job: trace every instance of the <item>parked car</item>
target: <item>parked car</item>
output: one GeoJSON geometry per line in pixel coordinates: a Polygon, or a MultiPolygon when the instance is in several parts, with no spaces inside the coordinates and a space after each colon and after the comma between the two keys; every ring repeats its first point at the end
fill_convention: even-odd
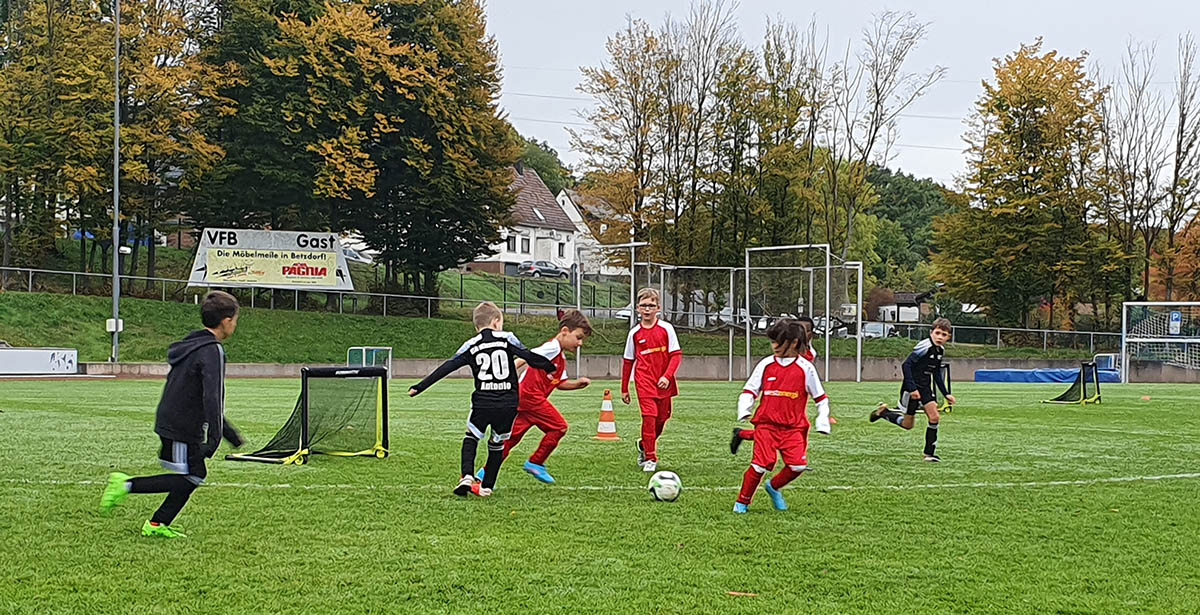
{"type": "Polygon", "coordinates": [[[867,339],[879,339],[899,336],[899,332],[892,324],[877,322],[867,322],[863,324],[863,337],[867,339]]]}
{"type": "Polygon", "coordinates": [[[517,268],[517,275],[537,278],[548,277],[569,278],[570,274],[569,270],[559,267],[548,261],[540,260],[535,261],[524,261],[519,264],[517,268]]]}
{"type": "MultiPolygon", "coordinates": [[[[845,338],[850,336],[850,325],[836,317],[830,319],[832,327],[831,332],[831,337],[836,338],[845,338]]],[[[825,337],[826,319],[822,316],[818,316],[814,318],[814,335],[820,337],[825,337]]]]}

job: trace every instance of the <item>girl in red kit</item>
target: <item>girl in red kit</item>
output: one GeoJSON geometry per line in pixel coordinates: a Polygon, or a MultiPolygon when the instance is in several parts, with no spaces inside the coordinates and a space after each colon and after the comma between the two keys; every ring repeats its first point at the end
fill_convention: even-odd
{"type": "Polygon", "coordinates": [[[817,431],[830,434],[828,401],[813,364],[801,357],[801,349],[807,347],[808,335],[800,323],[788,318],[775,323],[767,332],[774,355],[761,361],[756,367],[739,398],[738,419],[743,421],[750,417],[756,399],[760,400],[751,422],[756,426],[752,462],[744,475],[739,495],[733,509],[735,513],[745,513],[763,476],[774,468],[777,458],[782,457],[786,466],[764,486],[776,510],[786,510],[788,506],[779,491],[807,469],[807,438],[809,426],[806,410],[810,396],[818,405],[817,431]]]}
{"type": "Polygon", "coordinates": [[[656,442],[671,414],[672,397],[678,394],[675,375],[681,361],[682,353],[676,332],[670,324],[659,320],[660,303],[659,294],[654,288],[644,288],[637,294],[637,307],[641,322],[629,332],[624,355],[621,390],[623,403],[630,404],[629,381],[632,374],[636,386],[638,401],[642,418],[641,439],[637,441],[638,463],[645,472],[656,472],[658,460],[656,442]]]}
{"type": "MultiPolygon", "coordinates": [[[[815,365],[817,356],[817,352],[812,345],[812,341],[814,330],[814,322],[812,318],[805,316],[801,316],[795,319],[804,328],[807,340],[806,349],[800,352],[800,356],[809,362],[815,365]]],[[[755,434],[755,429],[743,429],[736,426],[733,430],[730,445],[731,454],[736,454],[741,445],[742,441],[750,441],[754,440],[755,434]]]]}

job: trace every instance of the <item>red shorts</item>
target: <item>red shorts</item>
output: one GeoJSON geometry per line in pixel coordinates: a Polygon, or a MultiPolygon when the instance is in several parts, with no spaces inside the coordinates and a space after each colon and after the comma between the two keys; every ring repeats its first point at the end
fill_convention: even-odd
{"type": "Polygon", "coordinates": [[[535,426],[545,433],[556,431],[567,431],[568,425],[564,418],[554,405],[547,401],[533,404],[529,407],[519,406],[513,429],[513,434],[524,434],[530,427],[535,426]]]}
{"type": "Polygon", "coordinates": [[[781,455],[785,464],[791,466],[807,466],[807,441],[808,427],[783,427],[770,424],[755,425],[755,435],[753,453],[751,464],[770,470],[774,467],[777,457],[781,455]]]}
{"type": "Polygon", "coordinates": [[[671,417],[672,411],[672,398],[668,397],[658,398],[649,398],[638,396],[638,403],[642,416],[648,416],[655,417],[660,421],[665,421],[671,417]]]}

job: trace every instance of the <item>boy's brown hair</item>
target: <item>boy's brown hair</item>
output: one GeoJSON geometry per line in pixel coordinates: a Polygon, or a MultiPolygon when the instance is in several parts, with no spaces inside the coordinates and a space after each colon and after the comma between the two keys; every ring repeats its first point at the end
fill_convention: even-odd
{"type": "Polygon", "coordinates": [[[933,321],[932,326],[932,330],[942,330],[948,332],[952,332],[952,325],[949,319],[944,317],[940,317],[933,321]]]}
{"type": "Polygon", "coordinates": [[[565,311],[559,323],[561,328],[566,328],[570,331],[581,328],[586,336],[590,336],[593,331],[589,320],[586,315],[579,311],[574,309],[570,309],[565,311]]]}
{"type": "Polygon", "coordinates": [[[652,298],[661,308],[661,302],[659,293],[656,289],[649,287],[644,287],[637,294],[637,300],[639,303],[646,298],[652,298]]]}
{"type": "Polygon", "coordinates": [[[502,312],[492,301],[484,301],[474,308],[472,316],[474,325],[477,331],[490,327],[493,321],[504,316],[502,312]]]}
{"type": "Polygon", "coordinates": [[[219,290],[209,292],[204,298],[201,305],[201,317],[203,326],[210,329],[218,327],[225,319],[234,317],[239,312],[239,304],[236,298],[228,293],[219,290]]]}

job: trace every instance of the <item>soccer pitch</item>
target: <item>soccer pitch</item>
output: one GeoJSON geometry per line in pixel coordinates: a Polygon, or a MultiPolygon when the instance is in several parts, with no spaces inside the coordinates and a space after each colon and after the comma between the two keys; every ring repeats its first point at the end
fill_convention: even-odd
{"type": "MultiPolygon", "coordinates": [[[[1104,386],[1104,404],[1084,408],[1038,404],[1067,385],[956,385],[959,407],[941,420],[940,465],[921,462],[924,418],[912,432],[864,419],[876,402],[896,397],[893,383],[829,383],[836,425],[832,436],[810,435],[810,471],[785,490],[791,510],[777,513],[761,489],[746,516],[730,512],[751,446],[731,457],[728,442],[740,383],[684,383],[660,445],[660,468],[679,473],[685,489],[678,503],[654,503],[644,488],[648,478],[635,464],[636,410],[615,402],[621,442],[592,441],[604,383],[553,396],[572,428],[547,465],[560,484],[542,486],[519,469],[540,435],[532,431],[506,464],[491,499],[453,497],[470,381],[447,381],[413,400],[404,395],[410,381],[394,380],[391,389],[391,457],[384,459],[315,457],[301,468],[210,460],[209,483],[196,492],[176,523],[190,534],[187,540],[144,539],[137,533],[162,497],[133,495],[107,519],[96,510],[108,472],[159,473],[153,419],[162,381],[2,382],[0,399],[0,611],[7,613],[377,612],[392,613],[1185,613],[1200,609],[1200,422],[1194,386],[1160,385],[1104,386]]],[[[227,415],[255,447],[270,438],[291,412],[300,385],[298,380],[232,380],[228,384],[227,415]]]]}

